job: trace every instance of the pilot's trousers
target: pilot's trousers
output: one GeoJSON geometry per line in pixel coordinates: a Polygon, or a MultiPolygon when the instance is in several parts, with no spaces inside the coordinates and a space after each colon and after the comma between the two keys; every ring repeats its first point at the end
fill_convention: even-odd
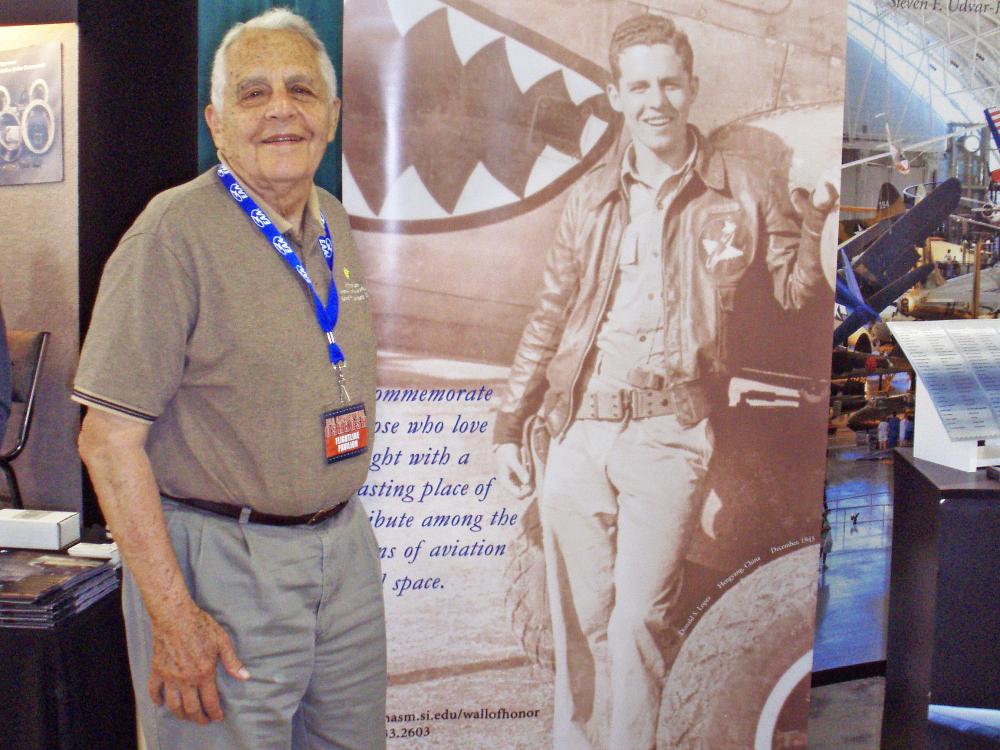
{"type": "Polygon", "coordinates": [[[680,426],[673,414],[623,422],[577,420],[561,439],[551,443],[541,497],[541,511],[555,655],[554,746],[555,750],[655,750],[663,686],[678,645],[676,629],[669,626],[679,597],[685,553],[701,511],[706,471],[713,445],[707,419],[687,429],[680,426]]]}

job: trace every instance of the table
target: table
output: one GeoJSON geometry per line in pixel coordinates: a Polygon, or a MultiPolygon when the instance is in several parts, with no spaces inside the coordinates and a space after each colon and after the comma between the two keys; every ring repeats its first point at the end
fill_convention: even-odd
{"type": "Polygon", "coordinates": [[[5,750],[132,750],[136,749],[135,712],[122,620],[119,590],[50,630],[0,628],[0,746],[5,750]]]}

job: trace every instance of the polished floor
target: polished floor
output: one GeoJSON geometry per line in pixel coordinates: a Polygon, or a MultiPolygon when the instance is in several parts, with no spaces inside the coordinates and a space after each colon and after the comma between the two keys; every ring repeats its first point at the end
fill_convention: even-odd
{"type": "Polygon", "coordinates": [[[885,631],[892,518],[892,505],[889,487],[891,479],[891,459],[870,453],[866,447],[859,447],[839,436],[828,451],[826,494],[834,546],[827,558],[827,568],[821,572],[818,596],[816,641],[814,649],[814,672],[885,660],[885,631]]]}
{"type": "MultiPolygon", "coordinates": [[[[827,558],[827,567],[821,574],[817,606],[817,629],[814,650],[814,671],[840,670],[857,665],[871,664],[885,660],[885,635],[892,515],[891,484],[891,460],[854,443],[854,435],[843,430],[831,439],[828,458],[826,494],[834,546],[827,558]]],[[[816,687],[812,690],[808,750],[878,750],[885,681],[878,676],[816,687]]]]}

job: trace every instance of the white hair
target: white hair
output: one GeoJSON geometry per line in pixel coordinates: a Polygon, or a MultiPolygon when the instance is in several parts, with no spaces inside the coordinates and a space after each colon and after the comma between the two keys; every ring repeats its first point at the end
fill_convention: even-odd
{"type": "Polygon", "coordinates": [[[231,45],[244,31],[251,30],[293,31],[301,36],[317,53],[320,71],[331,98],[337,97],[337,78],[332,62],[324,45],[309,22],[304,18],[288,9],[279,7],[271,9],[245,22],[240,22],[234,25],[227,31],[215,53],[211,73],[211,103],[217,112],[222,113],[225,89],[228,75],[225,60],[225,53],[231,45]]]}

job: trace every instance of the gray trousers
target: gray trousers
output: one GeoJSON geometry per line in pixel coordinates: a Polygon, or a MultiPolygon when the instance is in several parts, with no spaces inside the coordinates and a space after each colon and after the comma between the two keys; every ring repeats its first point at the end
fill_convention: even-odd
{"type": "Polygon", "coordinates": [[[554,750],[655,750],[663,686],[678,644],[677,632],[670,627],[681,588],[684,557],[704,502],[704,481],[714,442],[706,419],[690,428],[680,426],[673,414],[623,422],[577,420],[560,440],[553,440],[549,452],[540,503],[555,660],[553,743],[554,750]]]}
{"type": "Polygon", "coordinates": [[[247,524],[163,500],[165,520],[185,581],[196,603],[224,627],[252,678],[244,683],[231,679],[219,665],[216,676],[225,720],[202,726],[175,718],[166,707],[153,704],[146,690],[152,657],[149,619],[131,574],[125,570],[123,602],[131,669],[140,721],[149,750],[374,750],[385,747],[386,642],[378,547],[361,504],[355,499],[335,517],[315,526],[283,527],[247,524]]]}

